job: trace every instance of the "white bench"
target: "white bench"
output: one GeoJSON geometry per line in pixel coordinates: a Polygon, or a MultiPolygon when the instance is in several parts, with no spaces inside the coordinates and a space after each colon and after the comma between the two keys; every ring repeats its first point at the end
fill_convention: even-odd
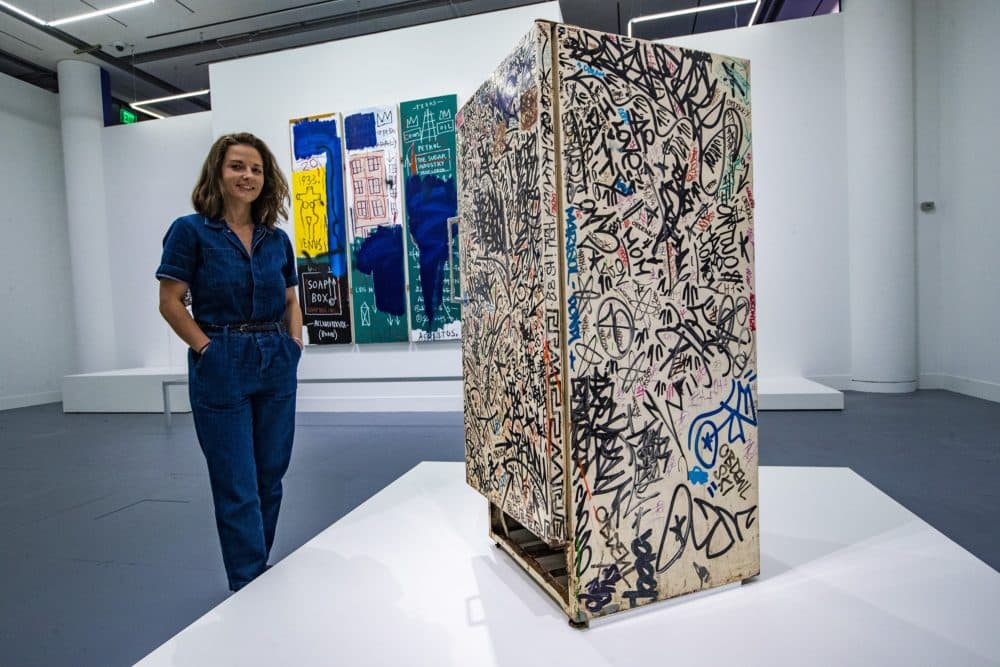
{"type": "MultiPolygon", "coordinates": [[[[310,378],[298,378],[298,384],[346,384],[389,383],[445,381],[462,381],[462,376],[402,376],[398,377],[368,377],[310,378]]],[[[166,426],[171,426],[171,407],[169,387],[188,384],[188,378],[166,378],[162,380],[163,412],[166,426]]]]}
{"type": "MultiPolygon", "coordinates": [[[[394,359],[395,364],[371,364],[370,360],[340,356],[332,367],[300,369],[299,378],[300,387],[297,409],[304,412],[315,411],[462,411],[462,391],[459,361],[437,358],[430,360],[436,363],[404,364],[405,359],[394,359]],[[426,382],[436,382],[441,391],[428,391],[426,382]],[[336,385],[329,391],[319,391],[315,385],[336,385]]],[[[165,413],[168,424],[172,413],[190,410],[186,391],[176,390],[189,382],[186,369],[175,367],[140,367],[102,372],[72,375],[63,378],[63,410],[68,413],[165,413]]]]}
{"type": "MultiPolygon", "coordinates": [[[[162,367],[123,369],[105,372],[65,376],[63,384],[63,406],[65,412],[164,412],[166,423],[170,423],[172,412],[189,407],[178,408],[177,401],[182,400],[171,388],[188,384],[185,369],[162,367]]],[[[354,411],[447,411],[462,410],[461,387],[459,383],[442,394],[430,395],[417,388],[400,387],[394,396],[393,389],[374,396],[347,395],[319,396],[299,391],[299,409],[305,411],[349,410],[354,411]]],[[[298,380],[300,384],[366,385],[370,383],[381,385],[438,382],[461,382],[462,376],[454,371],[461,367],[455,360],[439,357],[414,369],[415,375],[392,375],[392,364],[381,364],[377,369],[358,363],[356,357],[338,356],[337,369],[317,369],[298,380]],[[434,374],[440,367],[442,374],[434,374]]],[[[758,381],[758,410],[839,410],[844,408],[844,395],[839,391],[800,376],[761,377],[758,381]]],[[[408,358],[396,357],[395,369],[406,368],[408,358]]]]}

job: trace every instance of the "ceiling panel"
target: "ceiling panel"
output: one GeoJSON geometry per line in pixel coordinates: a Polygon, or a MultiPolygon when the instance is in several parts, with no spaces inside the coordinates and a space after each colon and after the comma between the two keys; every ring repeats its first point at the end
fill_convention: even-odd
{"type": "MultiPolygon", "coordinates": [[[[215,62],[463,16],[542,2],[546,0],[157,0],[152,4],[54,28],[39,26],[0,6],[0,72],[52,89],[57,61],[71,57],[96,64],[109,71],[114,97],[125,102],[209,87],[208,64],[215,62]]],[[[593,28],[625,32],[628,17],[713,4],[713,0],[559,0],[563,15],[570,22],[593,28]]],[[[750,5],[639,24],[634,31],[635,36],[656,39],[746,25],[754,7],[750,5]]],[[[123,0],[6,0],[44,19],[59,18],[120,4],[123,0]]],[[[781,20],[837,11],[839,0],[762,0],[759,21],[781,20]]],[[[207,98],[177,102],[159,109],[174,114],[210,108],[207,98]]]]}

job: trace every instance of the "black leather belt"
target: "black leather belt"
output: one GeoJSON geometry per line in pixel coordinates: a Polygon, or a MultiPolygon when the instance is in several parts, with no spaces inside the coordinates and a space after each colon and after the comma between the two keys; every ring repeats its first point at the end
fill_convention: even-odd
{"type": "Polygon", "coordinates": [[[217,325],[198,322],[199,326],[206,332],[223,332],[227,330],[231,333],[271,333],[269,332],[282,333],[285,329],[284,324],[280,322],[254,322],[238,323],[226,325],[217,325]]]}

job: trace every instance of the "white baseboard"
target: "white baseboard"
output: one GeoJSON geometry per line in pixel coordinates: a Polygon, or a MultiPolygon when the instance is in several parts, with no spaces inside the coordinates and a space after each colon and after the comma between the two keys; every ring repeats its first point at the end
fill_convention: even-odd
{"type": "Polygon", "coordinates": [[[806,378],[834,389],[841,391],[853,390],[851,377],[848,373],[847,375],[811,375],[806,378]]]}
{"type": "Polygon", "coordinates": [[[62,394],[60,391],[50,391],[30,394],[26,394],[0,397],[0,411],[40,405],[57,402],[61,402],[62,394]]]}
{"type": "Polygon", "coordinates": [[[890,394],[895,393],[901,394],[915,392],[918,388],[918,380],[898,381],[885,381],[861,380],[853,379],[851,382],[851,389],[864,393],[886,393],[890,394]]]}
{"type": "MultiPolygon", "coordinates": [[[[922,373],[919,377],[917,389],[942,389],[1000,403],[1000,383],[986,381],[941,373],[922,373]]],[[[809,376],[809,379],[840,391],[856,390],[849,375],[827,375],[823,376],[809,376]]]]}
{"type": "Polygon", "coordinates": [[[918,381],[918,389],[947,389],[948,380],[951,376],[939,373],[925,373],[920,375],[918,381]]]}
{"type": "Polygon", "coordinates": [[[938,373],[920,374],[919,383],[919,389],[941,389],[995,402],[1000,402],[1000,383],[996,383],[977,379],[938,373]]]}
{"type": "Polygon", "coordinates": [[[824,375],[820,376],[809,376],[809,379],[840,391],[854,391],[866,393],[908,393],[916,390],[918,386],[916,381],[908,382],[878,382],[854,380],[850,375],[824,375]]]}

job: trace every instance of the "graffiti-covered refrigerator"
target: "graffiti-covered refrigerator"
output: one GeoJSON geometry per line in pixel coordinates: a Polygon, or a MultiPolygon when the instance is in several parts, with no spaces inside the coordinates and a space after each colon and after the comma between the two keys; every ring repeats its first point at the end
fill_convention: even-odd
{"type": "Polygon", "coordinates": [[[540,20],[459,111],[457,127],[467,482],[488,499],[491,537],[561,605],[574,625],[656,601],[744,580],[759,574],[756,338],[749,62],[540,20]]]}

